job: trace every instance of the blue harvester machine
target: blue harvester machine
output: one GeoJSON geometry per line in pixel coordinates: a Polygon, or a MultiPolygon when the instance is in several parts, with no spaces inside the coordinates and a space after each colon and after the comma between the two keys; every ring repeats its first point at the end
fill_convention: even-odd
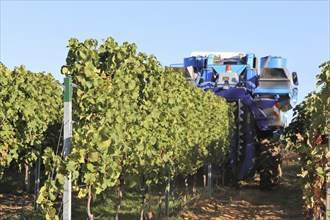
{"type": "Polygon", "coordinates": [[[240,52],[193,52],[190,57],[184,59],[183,65],[179,64],[171,65],[171,68],[183,70],[185,78],[192,84],[206,91],[210,90],[218,96],[225,98],[229,102],[235,102],[237,107],[235,122],[235,130],[231,150],[230,160],[228,166],[234,169],[234,175],[237,181],[243,180],[256,172],[260,174],[260,186],[264,188],[272,188],[278,184],[281,174],[281,149],[279,139],[282,130],[286,123],[286,116],[285,112],[292,108],[297,101],[298,87],[298,78],[296,72],[291,73],[286,69],[286,58],[268,56],[260,59],[260,67],[258,71],[258,60],[253,53],[247,54],[240,52]]]}

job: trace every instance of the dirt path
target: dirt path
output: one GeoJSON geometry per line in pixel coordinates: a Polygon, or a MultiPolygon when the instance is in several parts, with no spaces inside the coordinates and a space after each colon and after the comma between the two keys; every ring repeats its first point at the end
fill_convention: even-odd
{"type": "MultiPolygon", "coordinates": [[[[207,198],[199,199],[191,203],[188,207],[178,215],[184,219],[208,219],[215,220],[240,219],[244,220],[261,219],[293,219],[300,220],[307,219],[302,213],[302,196],[298,181],[297,175],[299,168],[296,157],[293,153],[286,153],[284,158],[283,167],[283,174],[282,181],[279,187],[274,190],[265,191],[259,189],[257,181],[246,182],[239,191],[231,187],[223,187],[216,189],[211,198],[207,198]]],[[[34,213],[33,208],[33,196],[24,194],[0,194],[0,219],[22,219],[21,216],[31,215],[34,213]]],[[[27,219],[34,219],[32,218],[24,218],[27,219]]]]}
{"type": "Polygon", "coordinates": [[[24,216],[26,212],[27,213],[32,213],[33,211],[33,197],[32,195],[24,194],[18,194],[20,195],[14,194],[0,194],[0,219],[21,219],[20,216],[24,216]]]}
{"type": "Polygon", "coordinates": [[[257,181],[246,182],[239,191],[229,187],[224,187],[218,190],[214,193],[212,198],[206,198],[195,202],[186,210],[181,213],[181,217],[189,219],[210,219],[214,220],[219,219],[223,220],[230,219],[296,219],[298,220],[307,218],[302,213],[302,206],[303,204],[301,191],[299,188],[299,184],[296,175],[299,171],[299,167],[297,162],[296,157],[293,153],[285,153],[283,164],[283,175],[281,185],[274,190],[259,190],[257,181]]]}

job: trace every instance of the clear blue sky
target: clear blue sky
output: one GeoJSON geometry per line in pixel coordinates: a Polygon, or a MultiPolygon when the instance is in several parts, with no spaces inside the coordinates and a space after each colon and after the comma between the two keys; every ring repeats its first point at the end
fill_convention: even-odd
{"type": "Polygon", "coordinates": [[[30,70],[36,72],[43,71],[52,73],[57,79],[62,80],[60,69],[65,62],[69,37],[75,37],[82,41],[88,38],[94,38],[100,41],[110,36],[120,43],[125,41],[137,43],[138,50],[151,54],[155,54],[159,61],[165,65],[182,62],[183,58],[189,56],[192,51],[240,51],[248,53],[255,53],[258,58],[268,55],[275,55],[287,58],[287,63],[289,71],[297,71],[300,79],[299,102],[309,92],[315,89],[316,75],[319,71],[318,66],[323,62],[330,60],[330,29],[329,18],[330,2],[326,1],[23,1],[9,1],[1,0],[1,17],[0,60],[11,69],[15,66],[24,65],[30,70]]]}

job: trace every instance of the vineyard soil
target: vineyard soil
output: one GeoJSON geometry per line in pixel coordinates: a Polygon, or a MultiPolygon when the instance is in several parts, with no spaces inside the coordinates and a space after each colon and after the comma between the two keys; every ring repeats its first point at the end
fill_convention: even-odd
{"type": "Polygon", "coordinates": [[[212,198],[206,198],[195,202],[182,212],[180,216],[189,219],[210,219],[214,220],[231,219],[307,219],[307,217],[303,215],[302,210],[303,203],[302,198],[302,192],[299,185],[299,181],[296,174],[299,172],[299,165],[297,160],[297,156],[294,153],[288,152],[284,154],[283,169],[283,177],[280,186],[273,190],[259,190],[257,181],[248,181],[243,183],[241,189],[239,190],[227,187],[223,187],[215,192],[212,198]]]}
{"type": "MultiPolygon", "coordinates": [[[[259,189],[257,181],[253,181],[245,182],[240,190],[229,187],[225,187],[215,190],[212,198],[205,198],[191,201],[188,206],[177,215],[174,219],[214,219],[212,220],[223,219],[306,219],[302,213],[302,193],[299,187],[299,182],[296,175],[299,171],[299,167],[296,155],[292,153],[286,153],[283,163],[283,177],[280,186],[274,190],[268,191],[259,189]]],[[[0,219],[19,219],[23,216],[29,217],[34,216],[33,209],[33,196],[29,196],[21,192],[14,193],[10,191],[5,192],[3,187],[10,187],[10,185],[5,185],[1,184],[0,205],[0,219]]],[[[129,216],[125,214],[124,219],[129,216]]]]}

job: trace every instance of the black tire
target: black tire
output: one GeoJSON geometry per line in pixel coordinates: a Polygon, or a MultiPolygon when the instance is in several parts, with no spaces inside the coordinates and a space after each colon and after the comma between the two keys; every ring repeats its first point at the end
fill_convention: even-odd
{"type": "Polygon", "coordinates": [[[279,185],[282,174],[282,157],[281,146],[279,141],[275,141],[271,138],[263,138],[258,143],[258,148],[259,154],[257,159],[258,169],[260,176],[260,189],[273,189],[279,185]]]}

